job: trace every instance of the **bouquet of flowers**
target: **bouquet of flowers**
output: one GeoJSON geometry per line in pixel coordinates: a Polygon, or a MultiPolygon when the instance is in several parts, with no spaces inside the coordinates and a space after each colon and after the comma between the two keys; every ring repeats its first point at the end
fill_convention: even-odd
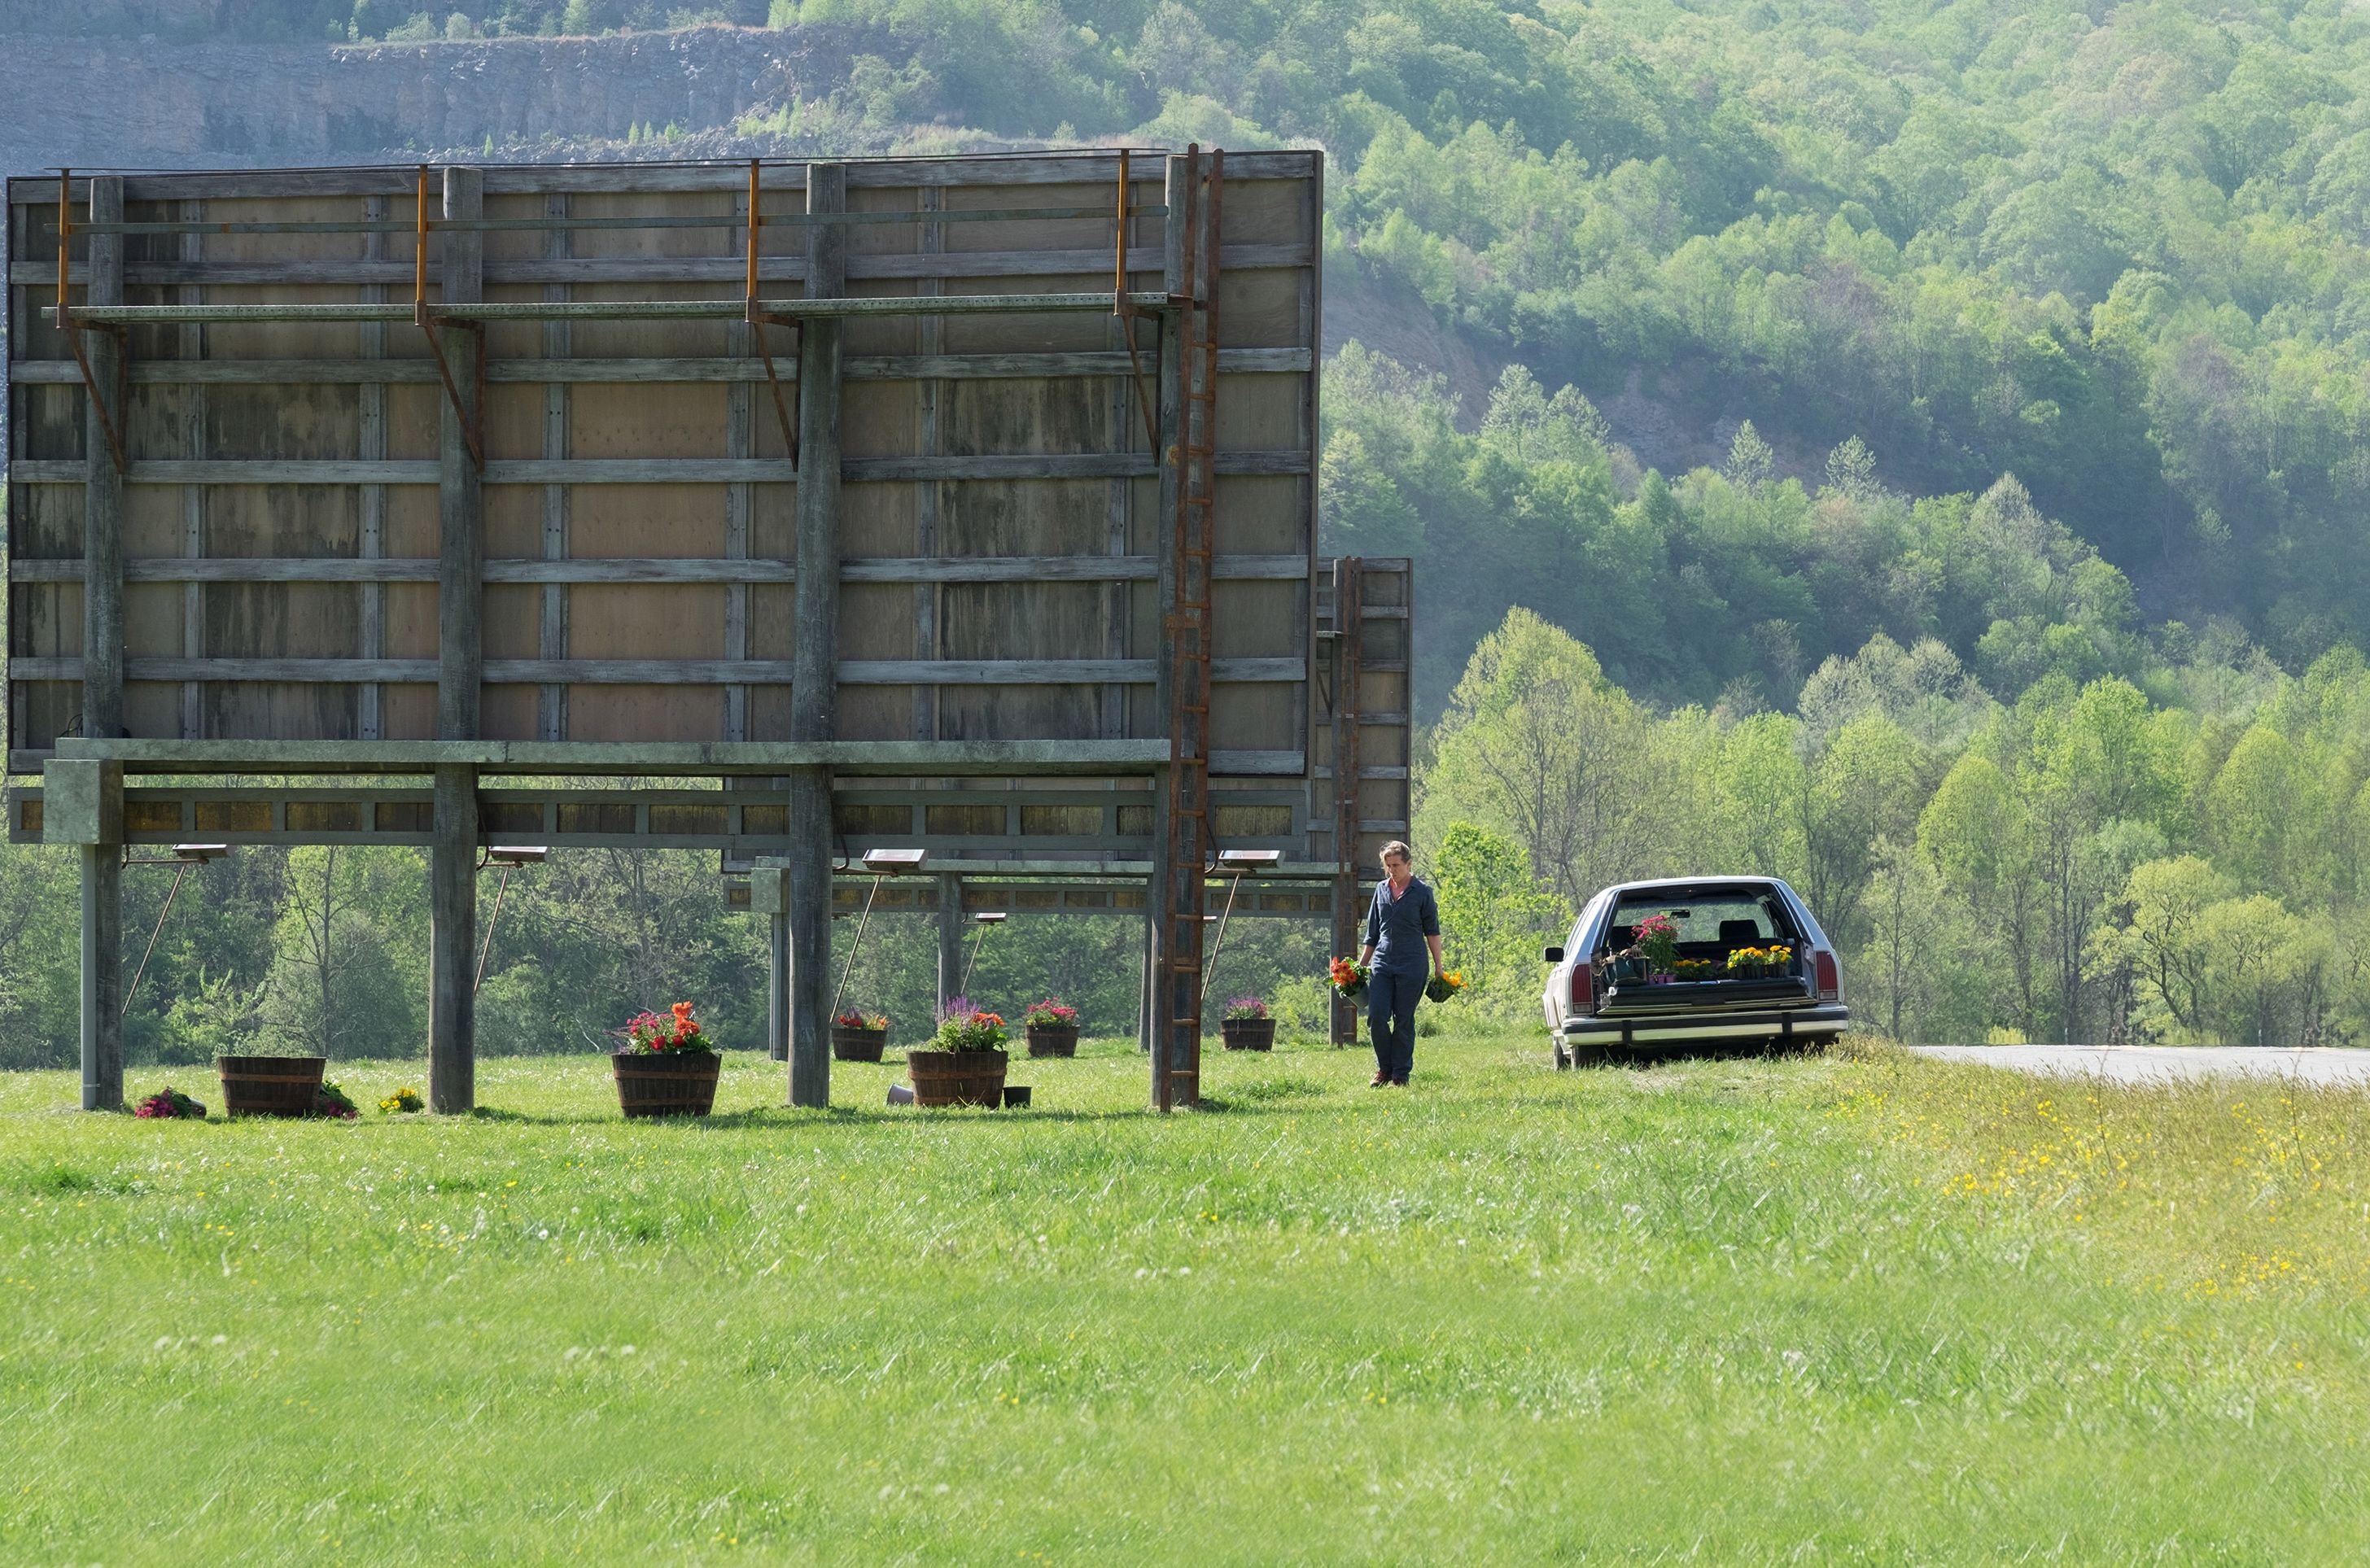
{"type": "Polygon", "coordinates": [[[193,1098],[167,1086],[164,1090],[139,1102],[135,1109],[135,1116],[144,1119],[206,1119],[207,1108],[193,1098]]]}
{"type": "Polygon", "coordinates": [[[1432,976],[1425,987],[1425,998],[1434,1002],[1445,1002],[1464,989],[1466,984],[1460,971],[1444,971],[1432,976]]]}
{"type": "Polygon", "coordinates": [[[359,1113],[357,1105],[334,1081],[324,1080],[318,1090],[313,1115],[337,1119],[357,1119],[359,1113]]]}
{"type": "Polygon", "coordinates": [[[415,1089],[407,1086],[398,1088],[394,1093],[379,1101],[379,1108],[382,1114],[417,1114],[425,1109],[424,1101],[415,1089]]]}
{"type": "Polygon", "coordinates": [[[886,1030],[891,1021],[886,1013],[866,1013],[859,1009],[850,1008],[838,1013],[834,1020],[835,1025],[842,1028],[868,1030],[886,1030]]]}
{"type": "Polygon", "coordinates": [[[1049,998],[1029,1005],[1025,1013],[1025,1024],[1035,1026],[1071,1027],[1076,1025],[1079,1016],[1078,1010],[1064,1003],[1057,999],[1049,998]]]}
{"type": "Polygon", "coordinates": [[[1224,1021],[1232,1022],[1264,1020],[1271,1016],[1267,1004],[1258,997],[1244,996],[1229,1000],[1225,1005],[1221,1016],[1224,1021]]]}
{"type": "Polygon", "coordinates": [[[645,1011],[630,1022],[626,1030],[627,1051],[640,1055],[711,1050],[694,1014],[694,1004],[681,1001],[673,1004],[670,1016],[662,1016],[645,1011]]]}
{"type": "Polygon", "coordinates": [[[1676,925],[1668,914],[1658,912],[1637,922],[1634,928],[1634,945],[1657,972],[1668,973],[1676,962],[1679,938],[1676,925]]]}
{"type": "Polygon", "coordinates": [[[1344,998],[1354,1001],[1363,995],[1367,988],[1371,973],[1370,967],[1346,958],[1335,958],[1330,961],[1329,972],[1329,984],[1344,998]]]}
{"type": "Polygon", "coordinates": [[[1007,1040],[1004,1019],[998,1014],[975,1008],[968,998],[959,996],[949,1000],[939,1011],[935,1043],[938,1049],[951,1051],[983,1051],[1001,1049],[1007,1040]]]}

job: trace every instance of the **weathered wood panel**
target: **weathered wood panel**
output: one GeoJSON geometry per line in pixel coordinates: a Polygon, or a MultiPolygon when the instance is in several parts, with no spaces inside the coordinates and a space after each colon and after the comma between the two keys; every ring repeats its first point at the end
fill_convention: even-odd
{"type": "MultiPolygon", "coordinates": [[[[842,336],[836,736],[866,739],[1099,739],[1164,732],[1146,676],[1160,646],[1155,578],[1168,535],[1132,370],[1110,316],[1079,312],[849,317],[842,336]]],[[[599,741],[788,738],[794,653],[797,477],[783,429],[798,416],[799,328],[708,319],[490,322],[479,436],[486,464],[472,606],[487,664],[477,727],[490,738],[599,741]]],[[[448,402],[429,337],[410,321],[143,324],[132,329],[123,518],[127,727],[137,737],[271,740],[432,738],[440,631],[438,465],[448,402]]],[[[1317,156],[1230,155],[1222,274],[1216,619],[1224,673],[1211,723],[1220,752],[1306,760],[1312,555],[1317,156]]],[[[1111,288],[1113,154],[849,164],[846,206],[867,221],[837,228],[850,297],[1093,292],[1111,288]],[[1086,208],[1061,217],[963,216],[1030,208],[1086,208]]],[[[667,220],[666,226],[445,231],[427,242],[424,298],[440,303],[449,259],[491,304],[742,298],[745,166],[486,169],[486,219],[667,220]]],[[[128,218],[264,223],[381,221],[377,233],[132,234],[122,238],[130,304],[408,303],[414,273],[412,173],[398,168],[127,176],[128,218]]],[[[58,672],[80,662],[86,397],[61,333],[39,318],[56,281],[40,230],[54,215],[55,186],[33,178],[8,184],[11,451],[10,748],[38,755],[75,724],[75,684],[58,672]]],[[[784,222],[759,231],[759,285],[773,299],[804,293],[810,228],[784,222]]],[[[1136,217],[1126,257],[1132,291],[1160,286],[1165,219],[1136,217]]],[[[805,210],[805,167],[765,167],[760,207],[773,215],[805,210]]],[[[1166,173],[1150,156],[1134,165],[1135,205],[1158,201],[1166,173]]],[[[1145,376],[1160,374],[1145,320],[1145,376]]]]}

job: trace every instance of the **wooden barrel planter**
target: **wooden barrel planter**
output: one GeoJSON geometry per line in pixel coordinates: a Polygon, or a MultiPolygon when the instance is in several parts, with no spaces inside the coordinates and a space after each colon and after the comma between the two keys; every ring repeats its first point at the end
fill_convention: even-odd
{"type": "Polygon", "coordinates": [[[223,1088],[225,1114],[232,1116],[249,1116],[304,1117],[315,1114],[327,1059],[315,1057],[223,1056],[217,1058],[217,1070],[223,1088]]]}
{"type": "Polygon", "coordinates": [[[1076,1054],[1080,1029],[1075,1024],[1030,1024],[1026,1026],[1027,1051],[1030,1058],[1073,1058],[1076,1054]]]}
{"type": "Polygon", "coordinates": [[[1276,1023],[1272,1018],[1252,1019],[1221,1020],[1221,1033],[1225,1048],[1231,1050],[1271,1051],[1276,1023]]]}
{"type": "Polygon", "coordinates": [[[909,1050],[906,1060],[919,1106],[980,1105],[993,1108],[1001,1105],[1009,1054],[1001,1049],[979,1051],[909,1050]]]}
{"type": "Polygon", "coordinates": [[[861,1028],[834,1024],[830,1032],[834,1059],[856,1062],[879,1062],[882,1060],[888,1035],[887,1028],[861,1028]]]}
{"type": "Polygon", "coordinates": [[[711,1109],[720,1070],[720,1056],[708,1050],[656,1053],[621,1052],[612,1055],[614,1076],[623,1115],[628,1118],[708,1115],[711,1109]]]}

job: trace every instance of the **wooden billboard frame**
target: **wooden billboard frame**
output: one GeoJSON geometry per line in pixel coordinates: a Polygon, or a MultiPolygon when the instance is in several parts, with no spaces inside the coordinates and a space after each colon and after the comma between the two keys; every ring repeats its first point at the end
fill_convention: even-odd
{"type": "MultiPolygon", "coordinates": [[[[84,392],[80,460],[28,456],[21,411],[9,455],[12,485],[82,487],[82,555],[11,560],[9,589],[82,589],[80,653],[18,651],[13,614],[8,683],[76,681],[84,735],[21,748],[12,701],[10,771],[45,770],[43,837],[84,852],[86,1104],[121,1101],[118,934],[124,773],[426,774],[433,890],[431,1101],[448,1111],[473,1104],[474,1025],[464,964],[475,939],[472,863],[487,834],[483,782],[490,775],[722,780],[726,792],[787,786],[788,898],[775,944],[789,993],[769,1026],[788,1059],[791,1103],[827,1104],[827,919],[834,867],[834,775],[960,789],[963,779],[1156,781],[1169,858],[1183,866],[1172,805],[1241,787],[1311,779],[1322,725],[1313,483],[1322,164],[1315,153],[1167,157],[1163,203],[1135,203],[1127,152],[813,164],[443,168],[433,218],[425,168],[56,177],[55,324],[72,357],[27,358],[30,332],[11,333],[10,393],[71,381],[84,392]],[[1179,534],[1149,551],[1122,539],[1119,554],[840,559],[840,484],[1036,480],[1101,480],[1113,493],[1154,480],[1179,534]],[[836,602],[842,584],[912,584],[917,606],[949,583],[1014,581],[1104,583],[1110,597],[1153,592],[1166,618],[1149,658],[1112,643],[1080,659],[842,658],[836,602]],[[1121,429],[1139,415],[1166,450],[840,457],[843,385],[901,377],[946,385],[1025,371],[1107,380],[1121,429]],[[133,387],[285,383],[362,387],[365,410],[403,384],[433,387],[439,411],[434,460],[389,457],[384,433],[345,460],[145,456],[133,438],[133,387]],[[208,555],[124,556],[126,487],[351,486],[381,512],[395,487],[431,484],[439,496],[435,555],[208,555]],[[728,561],[655,557],[485,557],[487,486],[541,486],[547,499],[575,486],[725,485],[743,522],[728,561]],[[736,434],[722,458],[501,456],[486,433],[489,385],[598,386],[662,375],[725,389],[736,434]],[[846,739],[832,712],[842,691],[868,685],[949,687],[1145,681],[1168,713],[1161,735],[1116,729],[1041,739],[846,739]],[[364,658],[240,658],[126,649],[125,587],[176,584],[192,606],[211,583],[360,584],[364,658]],[[1046,208],[947,208],[949,191],[1093,179],[1115,187],[1108,291],[1035,291],[1029,278],[1087,270],[1078,256],[942,252],[926,237],[914,265],[874,249],[851,269],[847,236],[869,224],[1013,223],[1046,208]],[[603,262],[570,256],[567,236],[584,228],[722,228],[712,216],[569,217],[569,198],[608,190],[712,193],[743,188],[741,300],[574,300],[572,282],[720,281],[713,258],[603,262]],[[550,635],[550,607],[579,584],[714,584],[729,597],[725,658],[574,658],[550,635]],[[329,321],[355,323],[366,345],[409,322],[432,351],[428,358],[155,360],[125,352],[135,333],[329,321]],[[1108,315],[1124,343],[1030,354],[953,353],[932,329],[901,353],[847,354],[843,335],[862,322],[1050,312],[1108,315]],[[717,740],[564,740],[571,682],[721,686],[731,715],[717,740]],[[361,738],[208,738],[196,719],[201,692],[240,681],[356,684],[361,738]],[[1294,266],[1304,274],[1299,339],[1288,348],[1218,346],[1218,274],[1235,264],[1294,266]],[[1292,750],[1230,753],[1179,712],[1216,680],[1297,682],[1292,750]],[[1224,658],[1211,635],[1208,581],[1308,585],[1291,657],[1224,658]],[[1296,482],[1305,525],[1293,555],[1216,555],[1212,498],[1227,475],[1296,482]],[[1304,377],[1291,450],[1218,451],[1219,373],[1304,377]],[[580,323],[725,321],[732,338],[724,356],[574,358],[568,336],[580,323]],[[1304,179],[1306,224],[1287,244],[1223,245],[1216,201],[1225,177],[1304,179]],[[329,261],[208,261],[191,236],[213,233],[359,235],[361,257],[329,261]],[[494,584],[540,597],[546,631],[534,657],[487,658],[478,598],[494,584]],[[330,195],[363,197],[361,221],[204,221],[198,202],[330,195]],[[436,585],[435,658],[386,657],[386,599],[400,583],[436,585]],[[744,519],[756,486],[797,482],[791,554],[758,559],[744,519]],[[751,658],[751,598],[768,585],[795,598],[799,632],[788,658],[751,658]],[[126,681],[180,687],[180,738],[125,736],[126,681]],[[535,737],[488,739],[478,695],[500,681],[538,689],[535,737]],[[383,692],[434,681],[434,738],[386,738],[383,692]],[[211,284],[352,288],[351,302],[209,303],[194,297],[211,284]],[[788,686],[788,734],[752,740],[748,695],[770,676],[788,686]],[[852,208],[847,191],[885,186],[919,191],[912,212],[852,208]],[[540,358],[492,352],[488,333],[541,323],[540,358]],[[857,297],[846,280],[883,270],[914,278],[910,295],[857,297]],[[1012,292],[949,295],[944,274],[996,279],[1000,268],[1021,275],[1012,292]],[[543,300],[486,301],[489,267],[502,280],[543,282],[543,300]],[[488,218],[487,194],[545,196],[543,213],[488,218]],[[777,421],[787,453],[767,459],[746,432],[777,421]],[[178,293],[161,304],[125,303],[126,282],[178,293]],[[804,212],[763,212],[766,196],[802,190],[804,212]],[[1145,252],[1130,223],[1160,217],[1163,245],[1145,252]],[[125,201],[170,204],[164,217],[127,223],[125,201]],[[775,363],[768,332],[796,331],[795,357],[775,363]],[[765,250],[760,229],[780,225],[803,245],[765,250]],[[764,284],[802,281],[803,298],[762,299],[764,284]],[[519,258],[521,230],[545,236],[541,257],[519,258]],[[428,300],[430,235],[438,246],[435,301],[428,300]],[[156,238],[176,235],[176,259],[155,259],[156,238]],[[1198,204],[1204,226],[1164,221],[1198,204]],[[388,243],[410,230],[408,266],[388,243]],[[152,254],[127,266],[132,235],[152,254]],[[389,299],[409,273],[411,303],[389,299]],[[1199,607],[1199,635],[1176,635],[1199,607]]],[[[1154,1104],[1191,1101],[1202,999],[1188,986],[1168,1001],[1173,1047],[1154,1051],[1154,1104]]],[[[1169,952],[1197,955],[1202,877],[1168,874],[1153,857],[1169,952]]],[[[1296,875],[1332,876],[1355,848],[1312,807],[1293,819],[1296,875]]],[[[19,319],[43,268],[17,261],[7,278],[19,319]]],[[[1380,825],[1404,831],[1404,767],[1380,825]]],[[[1077,874],[1108,873],[1113,858],[1078,852],[1077,874]]],[[[32,203],[11,186],[11,234],[32,203]]],[[[283,810],[270,841],[303,841],[283,810]]],[[[1215,849],[1207,815],[1190,857],[1215,849]]]]}

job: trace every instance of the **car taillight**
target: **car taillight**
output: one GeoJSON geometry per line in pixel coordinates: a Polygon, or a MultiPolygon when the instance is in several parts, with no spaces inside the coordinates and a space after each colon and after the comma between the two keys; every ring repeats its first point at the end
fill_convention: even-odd
{"type": "Polygon", "coordinates": [[[1815,983],[1818,995],[1824,1000],[1838,1000],[1840,993],[1839,972],[1835,958],[1832,952],[1821,950],[1815,953],[1815,983]]]}
{"type": "Polygon", "coordinates": [[[1571,970],[1570,992],[1570,1011],[1577,1015],[1593,1012],[1593,972],[1589,964],[1583,961],[1575,963],[1571,970]]]}

